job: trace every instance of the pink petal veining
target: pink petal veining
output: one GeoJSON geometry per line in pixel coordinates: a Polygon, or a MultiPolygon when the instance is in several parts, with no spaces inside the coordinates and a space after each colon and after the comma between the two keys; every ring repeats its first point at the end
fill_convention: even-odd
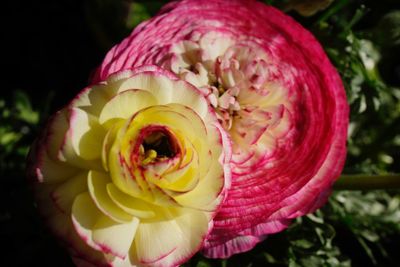
{"type": "MultiPolygon", "coordinates": [[[[255,43],[265,51],[273,62],[264,63],[265,68],[275,65],[270,74],[288,89],[292,110],[285,110],[292,124],[275,143],[277,148],[272,154],[266,154],[254,161],[251,153],[242,158],[234,158],[232,165],[232,184],[226,200],[214,219],[214,227],[204,245],[203,251],[206,256],[217,258],[226,258],[233,254],[249,250],[257,243],[264,239],[265,235],[277,232],[287,227],[291,219],[313,211],[325,203],[333,183],[339,175],[344,165],[346,150],[345,146],[349,112],[344,89],[339,76],[316,39],[310,33],[288,16],[273,8],[256,1],[240,0],[188,0],[168,3],[156,17],[139,25],[132,34],[111,50],[95,74],[94,81],[103,80],[114,72],[147,64],[159,64],[168,53],[171,46],[183,40],[189,40],[193,33],[201,34],[212,31],[230,35],[235,38],[255,43]]],[[[257,141],[268,128],[265,124],[253,138],[257,141]]],[[[263,77],[253,76],[255,84],[264,82],[263,77]]],[[[249,73],[254,72],[249,65],[249,73]]]]}

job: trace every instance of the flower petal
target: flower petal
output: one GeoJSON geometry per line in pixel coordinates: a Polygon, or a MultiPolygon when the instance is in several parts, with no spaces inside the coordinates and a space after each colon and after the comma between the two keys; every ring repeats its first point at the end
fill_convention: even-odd
{"type": "Polygon", "coordinates": [[[171,103],[178,103],[190,107],[202,118],[207,114],[208,108],[207,102],[201,95],[200,91],[188,83],[180,80],[173,80],[162,74],[155,76],[153,73],[145,72],[143,73],[134,75],[125,81],[120,87],[119,92],[122,92],[133,88],[137,89],[146,90],[156,97],[159,105],[165,105],[171,103]]]}
{"type": "Polygon", "coordinates": [[[74,227],[79,236],[91,247],[97,250],[101,249],[93,240],[92,236],[92,232],[93,228],[97,221],[102,215],[100,210],[96,206],[90,196],[89,193],[85,192],[77,196],[74,201],[72,207],[72,219],[74,227]]]}
{"type": "Polygon", "coordinates": [[[149,264],[153,266],[176,266],[188,260],[193,254],[197,252],[207,234],[210,216],[203,212],[191,210],[185,210],[176,217],[156,222],[143,223],[139,226],[135,240],[138,260],[143,264],[149,264]]]}
{"type": "Polygon", "coordinates": [[[125,119],[129,118],[138,111],[149,106],[156,105],[157,101],[155,97],[148,91],[135,89],[132,89],[121,92],[114,97],[108,102],[106,104],[102,110],[99,117],[99,124],[105,124],[110,120],[118,118],[125,119]]]}
{"type": "Polygon", "coordinates": [[[123,209],[127,213],[139,218],[151,218],[155,216],[154,208],[149,204],[137,198],[134,198],[120,191],[114,184],[110,183],[107,186],[107,191],[110,197],[119,208],[123,209]]]}
{"type": "Polygon", "coordinates": [[[107,174],[95,171],[90,171],[88,175],[88,186],[89,192],[94,202],[99,209],[106,215],[115,221],[120,223],[129,222],[132,220],[132,216],[128,214],[114,203],[111,199],[107,192],[107,184],[111,182],[111,181],[107,174]]]}
{"type": "Polygon", "coordinates": [[[131,246],[139,223],[139,219],[133,217],[131,222],[123,223],[117,223],[109,218],[105,216],[103,216],[96,222],[93,228],[93,240],[97,245],[101,247],[103,252],[112,254],[118,257],[122,258],[126,257],[131,246]]]}
{"type": "Polygon", "coordinates": [[[70,213],[72,206],[74,200],[76,196],[82,193],[87,191],[87,172],[82,172],[68,179],[59,185],[52,191],[51,195],[54,202],[61,211],[65,213],[70,213]]]}

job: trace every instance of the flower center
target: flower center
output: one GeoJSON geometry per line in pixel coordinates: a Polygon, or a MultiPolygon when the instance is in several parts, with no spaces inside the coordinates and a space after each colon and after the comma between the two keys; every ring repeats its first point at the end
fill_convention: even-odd
{"type": "Polygon", "coordinates": [[[284,72],[288,77],[280,78],[282,71],[260,46],[254,43],[235,41],[228,36],[211,32],[200,37],[193,35],[193,40],[184,40],[171,48],[171,54],[167,55],[159,64],[174,72],[184,80],[194,85],[200,89],[216,112],[218,120],[224,129],[228,131],[233,141],[233,151],[236,156],[240,154],[246,159],[252,157],[261,159],[267,150],[270,155],[278,148],[278,140],[284,138],[291,127],[290,118],[292,109],[289,98],[288,91],[285,87],[285,80],[290,80],[289,76],[291,72],[290,66],[284,66],[284,72]]]}
{"type": "Polygon", "coordinates": [[[143,140],[140,146],[140,156],[142,159],[142,164],[145,165],[152,163],[163,161],[176,156],[179,151],[178,147],[177,142],[170,132],[166,129],[157,127],[154,129],[149,129],[147,128],[142,130],[143,136],[143,140]]]}

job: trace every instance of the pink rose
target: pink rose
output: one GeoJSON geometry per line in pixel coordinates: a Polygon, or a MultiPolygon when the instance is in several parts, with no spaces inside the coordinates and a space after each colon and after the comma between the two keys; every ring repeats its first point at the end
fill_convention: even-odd
{"type": "Polygon", "coordinates": [[[249,250],[269,234],[278,232],[286,228],[292,219],[314,211],[326,201],[333,183],[341,173],[346,153],[346,136],[348,121],[348,106],[344,89],[339,76],[315,38],[306,30],[292,19],[274,8],[255,1],[243,0],[186,0],[167,4],[156,17],[139,25],[130,36],[111,49],[95,75],[94,80],[101,80],[114,72],[146,64],[156,64],[171,71],[201,89],[217,112],[219,120],[233,141],[232,184],[228,197],[214,220],[214,228],[204,244],[203,253],[211,258],[226,258],[233,254],[249,250]]]}

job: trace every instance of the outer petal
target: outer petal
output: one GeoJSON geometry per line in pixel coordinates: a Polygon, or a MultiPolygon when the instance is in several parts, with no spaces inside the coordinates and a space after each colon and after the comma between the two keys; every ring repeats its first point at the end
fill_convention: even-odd
{"type": "Polygon", "coordinates": [[[82,193],[87,191],[87,172],[82,172],[70,178],[61,184],[57,186],[51,194],[52,199],[58,208],[63,212],[67,214],[71,212],[71,208],[74,200],[76,196],[82,193]]]}
{"type": "Polygon", "coordinates": [[[195,211],[186,210],[185,212],[173,220],[168,220],[157,222],[153,222],[146,224],[141,224],[137,231],[137,237],[135,240],[135,244],[137,252],[137,256],[140,263],[155,266],[176,266],[188,260],[193,254],[197,252],[208,232],[208,222],[210,218],[206,213],[195,211]]]}
{"type": "Polygon", "coordinates": [[[137,89],[148,90],[151,94],[157,98],[158,104],[163,105],[171,103],[178,103],[189,107],[202,117],[204,117],[208,110],[207,101],[202,97],[198,97],[201,93],[193,86],[183,81],[177,80],[176,81],[172,80],[165,74],[161,72],[155,76],[154,73],[146,72],[141,73],[136,73],[122,84],[118,91],[121,92],[132,88],[137,89]]]}
{"type": "Polygon", "coordinates": [[[93,235],[93,241],[101,247],[104,252],[113,254],[120,258],[124,258],[127,256],[133,240],[135,236],[136,230],[139,224],[139,219],[135,218],[132,218],[132,221],[128,223],[117,223],[107,217],[103,217],[98,220],[94,226],[93,235]]]}
{"type": "Polygon", "coordinates": [[[84,160],[90,160],[99,159],[101,156],[101,152],[102,142],[106,133],[100,126],[97,121],[95,117],[79,108],[73,108],[70,110],[71,114],[69,124],[69,128],[66,134],[62,149],[61,150],[61,158],[66,161],[68,157],[70,162],[75,155],[84,160]]]}
{"type": "Polygon", "coordinates": [[[157,103],[156,98],[152,94],[145,90],[131,89],[118,94],[108,102],[106,104],[102,110],[99,117],[99,123],[102,124],[112,119],[126,119],[130,117],[138,111],[149,106],[156,105],[157,103]]]}
{"type": "Polygon", "coordinates": [[[132,240],[135,235],[139,220],[134,218],[128,223],[123,223],[121,224],[114,221],[103,215],[100,210],[96,207],[88,193],[81,193],[75,200],[72,207],[72,219],[75,229],[80,237],[85,241],[87,245],[106,254],[110,253],[110,254],[121,258],[125,258],[132,243],[132,240]]]}
{"type": "Polygon", "coordinates": [[[102,215],[99,209],[96,207],[88,193],[83,193],[78,195],[75,200],[72,207],[72,220],[75,228],[78,234],[88,245],[97,250],[102,248],[96,244],[93,240],[93,235],[92,230],[97,221],[102,215]]]}

